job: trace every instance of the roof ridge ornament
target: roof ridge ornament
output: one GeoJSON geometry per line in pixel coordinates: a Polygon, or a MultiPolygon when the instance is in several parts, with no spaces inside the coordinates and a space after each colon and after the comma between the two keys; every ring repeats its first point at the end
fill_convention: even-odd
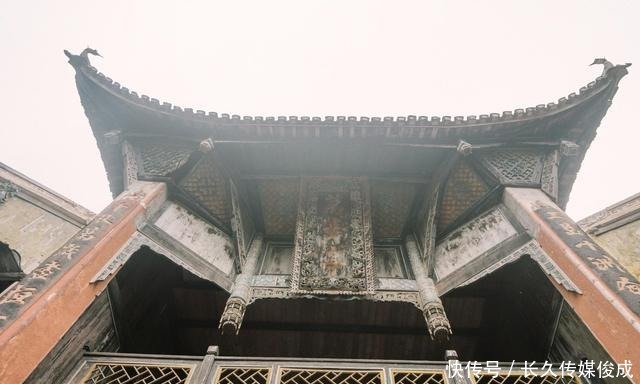
{"type": "Polygon", "coordinates": [[[623,65],[615,65],[606,59],[607,58],[601,57],[603,58],[595,58],[593,62],[589,66],[596,65],[603,65],[603,71],[601,75],[602,76],[606,76],[608,71],[615,67],[621,67],[619,66],[626,68],[632,65],[630,64],[632,63],[626,63],[623,65]]]}
{"type": "Polygon", "coordinates": [[[69,62],[73,67],[82,66],[92,66],[89,59],[89,55],[92,55],[102,57],[97,50],[89,47],[86,47],[78,56],[72,53],[65,49],[64,51],[65,55],[69,58],[69,62]]]}

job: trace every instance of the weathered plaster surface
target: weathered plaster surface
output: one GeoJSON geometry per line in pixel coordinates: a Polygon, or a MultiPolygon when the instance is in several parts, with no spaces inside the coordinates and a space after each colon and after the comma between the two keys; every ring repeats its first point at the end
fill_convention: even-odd
{"type": "Polygon", "coordinates": [[[638,220],[597,236],[592,236],[596,242],[613,256],[633,275],[640,280],[640,220],[638,220]]]}
{"type": "Polygon", "coordinates": [[[21,268],[25,273],[29,273],[54,251],[56,250],[80,230],[80,228],[59,217],[48,212],[39,207],[17,197],[12,197],[0,205],[0,240],[16,251],[21,255],[21,268]]]}
{"type": "Polygon", "coordinates": [[[188,210],[174,203],[170,203],[154,224],[184,246],[195,253],[227,275],[232,273],[234,264],[233,257],[233,244],[231,239],[225,234],[213,226],[189,212],[188,210]]]}
{"type": "Polygon", "coordinates": [[[437,245],[435,253],[435,272],[438,279],[442,279],[492,248],[498,245],[505,240],[517,234],[516,230],[511,224],[499,208],[497,208],[481,215],[475,219],[465,224],[450,234],[442,241],[437,245]]]}

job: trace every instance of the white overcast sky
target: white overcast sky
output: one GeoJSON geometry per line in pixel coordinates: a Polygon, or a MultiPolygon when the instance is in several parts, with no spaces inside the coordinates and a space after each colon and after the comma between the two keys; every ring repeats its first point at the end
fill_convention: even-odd
{"type": "Polygon", "coordinates": [[[114,1],[14,1],[0,3],[0,161],[93,210],[100,211],[111,199],[102,162],[75,87],[73,69],[67,64],[62,49],[79,52],[88,45],[100,50],[105,59],[93,59],[93,64],[110,77],[133,90],[185,107],[244,115],[352,115],[356,116],[465,115],[499,112],[550,102],[574,92],[598,76],[603,68],[588,66],[594,58],[604,56],[615,63],[635,62],[613,102],[584,161],[570,199],[568,213],[576,220],[639,191],[640,128],[636,116],[640,95],[640,1],[308,1],[204,2],[114,1]]]}

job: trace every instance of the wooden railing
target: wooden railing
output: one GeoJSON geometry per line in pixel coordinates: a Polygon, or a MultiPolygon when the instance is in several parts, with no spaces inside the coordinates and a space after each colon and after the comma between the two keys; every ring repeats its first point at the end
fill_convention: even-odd
{"type": "Polygon", "coordinates": [[[575,375],[564,375],[555,367],[552,375],[525,375],[521,365],[503,364],[496,370],[469,375],[465,367],[467,363],[460,363],[463,369],[455,376],[446,362],[420,361],[318,359],[267,358],[218,356],[213,352],[200,357],[88,353],[68,380],[68,384],[249,384],[582,384],[575,375]]]}

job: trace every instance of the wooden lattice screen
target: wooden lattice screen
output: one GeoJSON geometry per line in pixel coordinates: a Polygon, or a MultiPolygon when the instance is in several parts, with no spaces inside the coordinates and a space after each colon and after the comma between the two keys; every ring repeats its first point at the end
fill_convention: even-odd
{"type": "Polygon", "coordinates": [[[271,369],[269,368],[241,367],[223,367],[218,370],[217,375],[216,384],[268,384],[271,369]]]}
{"type": "Polygon", "coordinates": [[[192,367],[167,366],[147,365],[113,364],[98,363],[93,365],[87,377],[83,380],[83,384],[149,384],[153,383],[164,384],[186,384],[192,367]]]}
{"type": "Polygon", "coordinates": [[[530,375],[526,376],[523,374],[498,374],[497,376],[493,374],[484,374],[474,379],[477,384],[580,384],[580,381],[574,376],[567,375],[563,376],[558,374],[554,375],[530,375]]]}
{"type": "Polygon", "coordinates": [[[412,370],[392,370],[391,374],[393,379],[393,384],[446,384],[445,381],[443,372],[434,371],[412,370]]]}
{"type": "Polygon", "coordinates": [[[281,371],[279,384],[383,384],[384,380],[381,370],[345,370],[323,369],[292,369],[286,368],[281,371]]]}

